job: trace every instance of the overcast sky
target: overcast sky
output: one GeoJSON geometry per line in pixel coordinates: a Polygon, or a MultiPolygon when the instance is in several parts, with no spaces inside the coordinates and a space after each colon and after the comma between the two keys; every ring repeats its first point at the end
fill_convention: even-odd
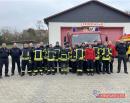
{"type": "MultiPolygon", "coordinates": [[[[23,29],[25,29],[31,27],[35,28],[37,20],[41,20],[49,16],[62,11],[71,7],[78,5],[87,1],[89,0],[0,0],[0,29],[3,28],[9,27],[13,29],[20,31],[23,29]]],[[[107,4],[117,8],[124,11],[129,10],[130,10],[130,0],[99,0],[107,4]]]]}

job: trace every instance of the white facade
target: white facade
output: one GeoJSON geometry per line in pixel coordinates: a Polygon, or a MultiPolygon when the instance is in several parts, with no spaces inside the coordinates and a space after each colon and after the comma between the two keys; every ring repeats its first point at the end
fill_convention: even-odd
{"type": "MultiPolygon", "coordinates": [[[[54,45],[56,42],[56,41],[60,41],[58,42],[61,43],[61,27],[81,27],[81,24],[83,23],[73,23],[67,22],[69,23],[65,22],[67,23],[63,22],[49,22],[49,43],[54,45]]],[[[124,29],[124,31],[123,32],[127,34],[130,34],[130,23],[103,23],[103,26],[106,27],[123,27],[124,29]]]]}

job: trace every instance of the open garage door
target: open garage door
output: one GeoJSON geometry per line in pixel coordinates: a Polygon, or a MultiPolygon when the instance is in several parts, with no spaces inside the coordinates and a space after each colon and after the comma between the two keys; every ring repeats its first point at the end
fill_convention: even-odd
{"type": "MultiPolygon", "coordinates": [[[[122,35],[123,35],[123,27],[102,27],[104,28],[99,28],[99,32],[100,31],[102,35],[101,35],[103,43],[104,42],[105,42],[107,36],[108,40],[114,41],[119,37],[122,35]]],[[[72,32],[72,27],[61,27],[61,44],[63,47],[64,41],[64,37],[67,36],[68,33],[71,32],[72,32]]],[[[81,31],[81,28],[77,28],[77,31],[81,31]]]]}

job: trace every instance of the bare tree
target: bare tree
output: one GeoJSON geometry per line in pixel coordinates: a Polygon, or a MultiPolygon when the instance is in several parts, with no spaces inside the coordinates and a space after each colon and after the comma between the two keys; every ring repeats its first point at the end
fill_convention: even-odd
{"type": "Polygon", "coordinates": [[[44,29],[44,22],[42,20],[38,20],[36,24],[37,29],[39,30],[44,29]]]}

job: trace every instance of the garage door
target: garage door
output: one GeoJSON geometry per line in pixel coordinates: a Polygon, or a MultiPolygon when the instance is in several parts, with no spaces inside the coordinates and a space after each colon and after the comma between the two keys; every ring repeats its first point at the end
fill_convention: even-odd
{"type": "Polygon", "coordinates": [[[123,34],[123,28],[119,27],[121,28],[112,27],[114,28],[110,27],[112,28],[100,28],[100,30],[102,34],[102,39],[104,42],[107,36],[108,38],[108,40],[114,41],[123,34]]]}
{"type": "MultiPolygon", "coordinates": [[[[102,36],[101,36],[103,41],[105,41],[106,37],[108,37],[108,40],[114,41],[123,34],[123,27],[107,27],[103,28],[99,28],[99,31],[101,31],[102,36]]],[[[64,41],[64,36],[67,36],[68,32],[72,32],[72,28],[70,27],[61,27],[61,44],[63,47],[64,41]]],[[[77,31],[81,31],[81,28],[77,28],[77,31]]]]}

